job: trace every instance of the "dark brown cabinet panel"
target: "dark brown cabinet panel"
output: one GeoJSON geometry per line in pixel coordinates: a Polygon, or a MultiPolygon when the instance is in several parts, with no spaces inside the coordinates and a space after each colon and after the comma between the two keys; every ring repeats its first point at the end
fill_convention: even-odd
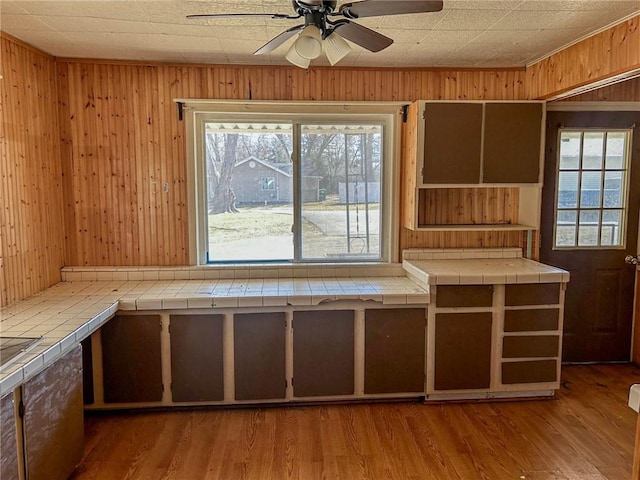
{"type": "Polygon", "coordinates": [[[162,400],[161,341],[161,327],[159,315],[151,315],[121,316],[117,315],[103,326],[101,331],[102,345],[104,394],[105,403],[146,402],[156,402],[162,400]]]}
{"type": "Polygon", "coordinates": [[[486,389],[490,387],[491,373],[492,313],[464,313],[436,314],[435,337],[435,375],[434,382],[435,390],[486,389]]]}
{"type": "Polygon", "coordinates": [[[553,357],[558,356],[559,348],[559,335],[540,335],[538,336],[516,336],[504,337],[503,344],[503,358],[541,357],[553,357]]]}
{"type": "Polygon", "coordinates": [[[559,326],[559,309],[553,308],[551,309],[512,310],[506,310],[505,315],[504,332],[515,332],[532,331],[557,330],[559,326]]]}
{"type": "Polygon", "coordinates": [[[235,381],[235,400],[284,399],[286,394],[285,353],[285,314],[280,312],[274,313],[258,313],[238,314],[234,315],[234,359],[235,381]]]}
{"type": "Polygon", "coordinates": [[[535,360],[537,361],[515,362],[506,362],[502,364],[502,384],[518,384],[548,382],[557,382],[557,360],[535,360]]]}
{"type": "Polygon", "coordinates": [[[493,286],[489,285],[439,285],[436,291],[436,301],[437,307],[489,307],[492,305],[493,291],[493,286]]]}
{"type": "Polygon", "coordinates": [[[480,182],[481,149],[482,137],[483,105],[479,103],[425,103],[424,140],[424,156],[423,183],[430,184],[476,184],[480,182]]]}
{"type": "Polygon", "coordinates": [[[424,392],[425,344],[425,309],[417,308],[399,308],[397,309],[373,309],[365,311],[365,381],[364,392],[368,394],[381,393],[424,392]]]}
{"type": "Polygon", "coordinates": [[[294,396],[299,397],[345,395],[350,395],[354,393],[354,312],[347,310],[329,310],[325,311],[306,311],[294,312],[293,323],[293,378],[294,396]]]}
{"type": "Polygon", "coordinates": [[[507,183],[511,184],[526,183],[535,183],[539,182],[541,151],[541,134],[543,107],[541,103],[485,103],[484,133],[483,183],[507,183]]]}
{"type": "Polygon", "coordinates": [[[171,315],[169,328],[171,349],[171,385],[172,401],[177,402],[219,401],[224,399],[223,366],[223,338],[222,315],[171,315]]]}
{"type": "Polygon", "coordinates": [[[0,400],[0,450],[1,454],[0,461],[0,479],[5,480],[18,480],[19,470],[18,450],[16,428],[16,424],[14,410],[13,394],[9,393],[0,400]]]}
{"type": "Polygon", "coordinates": [[[560,303],[560,284],[556,283],[536,283],[532,284],[507,284],[505,290],[505,305],[510,306],[533,305],[554,305],[560,303]]]}
{"type": "Polygon", "coordinates": [[[93,404],[95,400],[94,395],[93,372],[93,365],[92,350],[91,337],[88,337],[81,342],[82,350],[83,378],[83,401],[85,405],[93,404]]]}
{"type": "Polygon", "coordinates": [[[26,473],[29,480],[66,480],[71,474],[82,458],[84,441],[82,385],[82,352],[79,346],[25,383],[23,387],[24,416],[23,423],[26,473]]]}

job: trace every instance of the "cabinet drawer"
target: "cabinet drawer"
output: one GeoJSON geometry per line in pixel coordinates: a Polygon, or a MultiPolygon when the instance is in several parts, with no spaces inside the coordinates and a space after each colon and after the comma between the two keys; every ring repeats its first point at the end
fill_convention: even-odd
{"type": "Polygon", "coordinates": [[[506,285],[505,294],[505,305],[509,306],[526,305],[547,305],[558,304],[560,300],[560,283],[541,283],[539,284],[510,284],[506,285]]]}
{"type": "Polygon", "coordinates": [[[558,355],[559,347],[559,336],[555,335],[543,336],[526,336],[504,337],[503,344],[503,358],[543,357],[554,357],[558,355]]]}
{"type": "Polygon", "coordinates": [[[510,332],[535,331],[557,330],[559,325],[559,309],[539,309],[535,310],[509,310],[505,311],[505,317],[504,332],[510,332]]]}
{"type": "Polygon", "coordinates": [[[437,287],[436,294],[436,303],[437,307],[489,307],[492,305],[493,287],[489,285],[445,285],[437,287]]]}
{"type": "Polygon", "coordinates": [[[532,383],[551,382],[557,382],[557,360],[541,360],[539,361],[517,362],[502,363],[502,384],[508,384],[532,383]]]}

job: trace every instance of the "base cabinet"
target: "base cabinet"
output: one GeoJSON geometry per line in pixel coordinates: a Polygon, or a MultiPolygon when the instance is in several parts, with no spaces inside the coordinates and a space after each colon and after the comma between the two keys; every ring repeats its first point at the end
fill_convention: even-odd
{"type": "Polygon", "coordinates": [[[280,312],[272,313],[256,313],[236,314],[233,319],[234,329],[234,373],[235,399],[239,401],[260,400],[280,400],[285,398],[286,394],[285,352],[286,322],[284,313],[280,312]]]}
{"type": "Polygon", "coordinates": [[[23,425],[26,478],[30,480],[66,480],[82,459],[84,439],[82,378],[82,350],[78,347],[32,378],[26,381],[23,386],[23,398],[24,410],[23,425]]]}
{"type": "Polygon", "coordinates": [[[104,385],[104,403],[159,402],[162,398],[163,389],[162,380],[161,349],[160,337],[161,333],[160,315],[121,316],[116,315],[101,329],[102,349],[102,362],[104,385]]]}
{"type": "Polygon", "coordinates": [[[425,336],[426,312],[424,308],[413,308],[365,310],[365,349],[364,394],[382,394],[404,392],[410,392],[423,393],[425,386],[425,336]]]}
{"type": "Polygon", "coordinates": [[[220,401],[224,399],[223,368],[223,320],[222,315],[170,315],[170,324],[169,328],[171,343],[171,393],[173,402],[220,401]]]}
{"type": "Polygon", "coordinates": [[[492,315],[489,311],[480,313],[449,313],[435,314],[435,365],[434,386],[436,390],[488,389],[491,385],[491,375],[492,315]]]}
{"type": "Polygon", "coordinates": [[[328,310],[326,311],[306,311],[294,312],[293,319],[293,388],[295,397],[314,397],[354,395],[354,312],[350,310],[328,310]]]}
{"type": "Polygon", "coordinates": [[[19,456],[18,451],[17,428],[14,403],[14,397],[13,393],[9,393],[0,400],[0,479],[5,480],[18,480],[19,476],[19,456]]]}

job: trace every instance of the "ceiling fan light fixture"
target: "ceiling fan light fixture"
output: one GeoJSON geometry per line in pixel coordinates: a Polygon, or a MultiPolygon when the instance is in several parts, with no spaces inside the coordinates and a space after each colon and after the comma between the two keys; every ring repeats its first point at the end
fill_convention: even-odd
{"type": "Polygon", "coordinates": [[[334,32],[333,32],[324,40],[324,48],[327,58],[332,66],[336,64],[352,51],[351,46],[341,36],[334,32]]]}
{"type": "Polygon", "coordinates": [[[312,60],[320,56],[322,52],[322,38],[321,33],[317,26],[313,25],[306,25],[298,36],[293,45],[298,55],[306,59],[312,60]]]}
{"type": "Polygon", "coordinates": [[[298,54],[295,43],[290,47],[285,56],[286,60],[297,67],[306,69],[309,67],[311,60],[303,57],[298,54]]]}

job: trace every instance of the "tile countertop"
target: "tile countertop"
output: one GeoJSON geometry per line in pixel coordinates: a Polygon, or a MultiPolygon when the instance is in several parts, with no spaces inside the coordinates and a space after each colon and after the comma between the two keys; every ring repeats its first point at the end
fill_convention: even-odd
{"type": "Polygon", "coordinates": [[[38,294],[4,308],[0,309],[0,336],[44,336],[44,340],[14,363],[7,366],[0,374],[0,397],[49,365],[99,328],[119,310],[156,310],[171,309],[298,306],[313,305],[340,300],[376,301],[382,304],[429,304],[429,291],[406,277],[373,277],[224,279],[212,280],[127,280],[62,282],[38,294]]]}
{"type": "Polygon", "coordinates": [[[470,250],[410,251],[404,254],[403,266],[408,276],[421,286],[428,287],[429,285],[490,284],[543,283],[569,282],[569,272],[562,269],[523,258],[518,254],[519,250],[510,249],[496,250],[496,254],[491,259],[486,253],[479,250],[470,250]],[[485,258],[478,258],[478,252],[482,253],[485,258]]]}

